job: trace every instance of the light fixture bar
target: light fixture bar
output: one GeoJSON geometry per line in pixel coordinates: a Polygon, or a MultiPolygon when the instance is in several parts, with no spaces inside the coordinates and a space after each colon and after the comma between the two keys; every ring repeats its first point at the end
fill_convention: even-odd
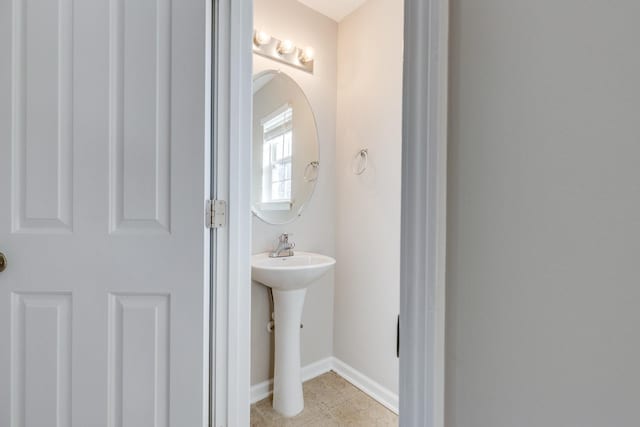
{"type": "Polygon", "coordinates": [[[306,47],[302,48],[298,47],[290,40],[280,40],[267,34],[263,31],[255,30],[253,40],[253,52],[259,55],[291,66],[313,74],[314,68],[314,50],[310,47],[306,47]]]}

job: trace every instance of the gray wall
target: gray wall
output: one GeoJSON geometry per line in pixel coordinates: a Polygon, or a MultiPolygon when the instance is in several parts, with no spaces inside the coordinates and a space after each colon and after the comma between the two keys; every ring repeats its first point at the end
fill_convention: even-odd
{"type": "Polygon", "coordinates": [[[395,0],[370,0],[339,23],[338,34],[338,75],[336,167],[337,183],[336,251],[337,256],[334,313],[334,356],[396,395],[398,391],[399,368],[396,353],[397,316],[399,311],[401,149],[402,143],[402,66],[403,2],[395,0]],[[363,148],[369,148],[368,169],[361,175],[355,175],[352,170],[354,156],[363,148]]]}
{"type": "Polygon", "coordinates": [[[640,3],[636,0],[451,0],[450,110],[447,303],[447,427],[539,427],[640,426],[640,198],[640,3]]]}

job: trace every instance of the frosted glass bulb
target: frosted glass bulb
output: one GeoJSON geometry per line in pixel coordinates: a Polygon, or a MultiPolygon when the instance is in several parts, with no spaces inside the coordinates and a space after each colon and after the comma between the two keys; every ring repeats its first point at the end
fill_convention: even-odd
{"type": "Polygon", "coordinates": [[[277,49],[280,54],[290,54],[296,48],[291,40],[281,40],[279,44],[277,49]]]}
{"type": "Polygon", "coordinates": [[[306,47],[300,51],[300,53],[299,58],[302,63],[307,63],[313,60],[314,56],[314,52],[313,48],[309,47],[306,47]]]}
{"type": "Polygon", "coordinates": [[[271,36],[265,32],[263,31],[256,31],[254,37],[254,42],[257,46],[261,46],[267,44],[271,40],[271,36]]]}

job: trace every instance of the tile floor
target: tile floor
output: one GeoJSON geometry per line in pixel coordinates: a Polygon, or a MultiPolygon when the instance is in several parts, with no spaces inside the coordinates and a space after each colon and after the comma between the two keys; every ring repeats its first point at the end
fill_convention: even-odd
{"type": "Polygon", "coordinates": [[[303,383],[305,408],[301,414],[291,418],[282,417],[272,409],[271,397],[258,402],[251,406],[251,427],[260,427],[312,426],[316,427],[353,426],[371,427],[378,426],[398,426],[398,416],[377,402],[335,373],[330,372],[303,383]]]}

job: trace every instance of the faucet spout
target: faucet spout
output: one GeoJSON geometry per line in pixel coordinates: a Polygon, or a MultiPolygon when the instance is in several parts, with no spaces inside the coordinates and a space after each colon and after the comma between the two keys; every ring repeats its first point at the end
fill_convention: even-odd
{"type": "Polygon", "coordinates": [[[294,255],[293,248],[295,247],[295,243],[289,242],[289,238],[290,234],[288,233],[284,233],[279,236],[279,242],[277,247],[274,251],[269,254],[269,257],[273,258],[280,257],[288,257],[294,255]]]}

